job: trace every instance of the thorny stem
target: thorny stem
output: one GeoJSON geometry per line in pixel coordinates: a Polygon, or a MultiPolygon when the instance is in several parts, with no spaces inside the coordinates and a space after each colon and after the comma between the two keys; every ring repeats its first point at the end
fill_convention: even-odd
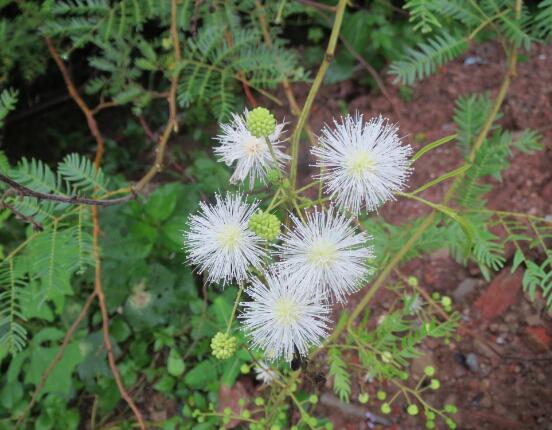
{"type": "Polygon", "coordinates": [[[291,151],[292,163],[291,161],[290,179],[292,187],[295,188],[297,177],[298,160],[300,139],[302,130],[305,125],[313,103],[323,81],[324,77],[334,55],[335,50],[344,15],[345,9],[347,4],[347,0],[339,0],[336,9],[335,18],[326,52],[324,58],[311,87],[292,136],[291,151]]]}

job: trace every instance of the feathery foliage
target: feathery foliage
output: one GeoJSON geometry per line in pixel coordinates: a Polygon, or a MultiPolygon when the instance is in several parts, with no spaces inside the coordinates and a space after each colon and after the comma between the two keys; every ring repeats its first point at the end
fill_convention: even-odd
{"type": "Polygon", "coordinates": [[[439,33],[426,41],[420,43],[415,49],[409,48],[405,53],[403,58],[396,61],[390,66],[390,73],[396,77],[395,81],[409,85],[413,83],[418,79],[423,79],[436,71],[438,67],[455,58],[462,54],[467,48],[467,44],[463,36],[455,36],[442,29],[439,33]]]}

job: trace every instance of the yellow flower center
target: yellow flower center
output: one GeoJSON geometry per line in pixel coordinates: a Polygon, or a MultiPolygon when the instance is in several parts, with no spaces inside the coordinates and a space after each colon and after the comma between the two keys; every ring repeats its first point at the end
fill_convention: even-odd
{"type": "Polygon", "coordinates": [[[337,250],[335,244],[327,240],[323,239],[319,239],[313,243],[308,253],[307,257],[310,262],[317,265],[324,266],[332,263],[335,259],[336,254],[337,250]]]}
{"type": "Polygon", "coordinates": [[[292,325],[298,320],[299,316],[299,311],[298,307],[296,303],[286,298],[280,298],[276,303],[274,309],[275,316],[278,323],[284,325],[292,325]]]}
{"type": "Polygon", "coordinates": [[[349,158],[346,168],[349,173],[353,176],[359,177],[363,175],[367,171],[371,171],[374,167],[375,163],[373,159],[369,153],[364,151],[353,154],[349,158]]]}
{"type": "Polygon", "coordinates": [[[238,224],[225,224],[220,230],[218,235],[218,239],[220,246],[224,248],[229,249],[235,248],[237,244],[241,241],[242,237],[242,230],[238,224]]]}
{"type": "Polygon", "coordinates": [[[256,156],[263,151],[264,147],[264,143],[263,139],[254,137],[255,136],[250,136],[244,143],[244,148],[247,155],[252,156],[256,156]]]}

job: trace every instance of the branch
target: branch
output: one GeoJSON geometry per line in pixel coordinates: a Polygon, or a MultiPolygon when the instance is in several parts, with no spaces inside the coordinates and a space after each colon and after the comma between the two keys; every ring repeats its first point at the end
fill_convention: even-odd
{"type": "MultiPolygon", "coordinates": [[[[98,300],[102,316],[103,337],[108,357],[108,361],[119,391],[121,395],[133,412],[141,430],[147,430],[140,411],[126,390],[122,381],[114,359],[109,331],[109,317],[105,301],[105,297],[101,283],[101,263],[99,242],[100,228],[98,209],[99,204],[92,205],[93,231],[93,252],[95,263],[95,285],[93,294],[98,300]]],[[[103,137],[99,130],[94,114],[78,93],[69,73],[65,65],[61,59],[51,40],[52,39],[46,38],[46,42],[51,55],[58,66],[71,96],[80,108],[85,116],[91,133],[94,137],[96,141],[96,153],[94,163],[96,168],[99,169],[103,157],[105,146],[103,137]]],[[[175,15],[175,0],[173,0],[173,15],[175,15]]],[[[176,115],[175,108],[170,110],[176,115]]],[[[171,106],[175,106],[174,98],[171,106]]],[[[127,195],[126,199],[131,199],[127,195]]],[[[175,16],[172,17],[174,22],[175,16]]]]}
{"type": "Polygon", "coordinates": [[[135,197],[132,193],[121,198],[105,200],[100,200],[88,198],[83,198],[76,196],[65,196],[39,192],[31,189],[22,185],[10,178],[0,173],[0,181],[9,185],[21,196],[33,197],[38,199],[54,201],[77,205],[104,206],[110,206],[124,203],[135,197]]]}

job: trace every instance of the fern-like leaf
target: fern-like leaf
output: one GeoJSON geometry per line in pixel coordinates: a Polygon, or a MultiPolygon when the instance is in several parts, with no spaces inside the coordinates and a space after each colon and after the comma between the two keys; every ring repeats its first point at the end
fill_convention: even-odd
{"type": "Polygon", "coordinates": [[[333,378],[333,387],[334,391],[343,402],[348,402],[351,392],[351,386],[350,375],[338,349],[334,348],[330,348],[328,352],[329,366],[329,373],[333,378]]]}
{"type": "Polygon", "coordinates": [[[538,7],[539,11],[535,18],[535,31],[537,36],[544,39],[549,38],[552,34],[552,0],[545,0],[540,2],[538,7]]]}
{"type": "Polygon", "coordinates": [[[414,31],[420,31],[423,33],[427,33],[431,32],[433,28],[440,28],[441,24],[431,7],[432,0],[408,0],[403,7],[403,8],[409,11],[410,16],[409,21],[414,23],[414,31]]]}
{"type": "Polygon", "coordinates": [[[26,329],[18,322],[26,320],[20,309],[19,300],[22,290],[23,283],[14,269],[13,259],[10,258],[0,269],[0,287],[3,291],[0,292],[0,346],[11,354],[15,354],[19,352],[24,348],[27,334],[26,329]]]}
{"type": "Polygon", "coordinates": [[[84,191],[91,191],[98,190],[102,192],[106,192],[106,180],[101,169],[96,169],[95,165],[87,158],[75,153],[66,156],[58,165],[58,172],[62,177],[66,181],[70,184],[73,192],[84,191]]]}
{"type": "Polygon", "coordinates": [[[2,128],[4,124],[4,121],[9,112],[13,111],[17,102],[18,98],[18,91],[11,89],[5,89],[0,94],[0,128],[2,128]]]}
{"type": "Polygon", "coordinates": [[[419,44],[416,49],[409,48],[401,60],[393,62],[390,68],[390,73],[396,77],[395,81],[410,85],[414,83],[417,79],[422,79],[435,72],[438,67],[457,57],[467,49],[467,45],[466,40],[462,37],[454,36],[444,30],[441,33],[426,41],[419,44]]]}
{"type": "Polygon", "coordinates": [[[475,94],[458,98],[455,103],[454,120],[457,127],[458,137],[457,141],[461,151],[464,155],[468,154],[475,138],[479,133],[492,108],[492,100],[486,95],[475,94]]]}

